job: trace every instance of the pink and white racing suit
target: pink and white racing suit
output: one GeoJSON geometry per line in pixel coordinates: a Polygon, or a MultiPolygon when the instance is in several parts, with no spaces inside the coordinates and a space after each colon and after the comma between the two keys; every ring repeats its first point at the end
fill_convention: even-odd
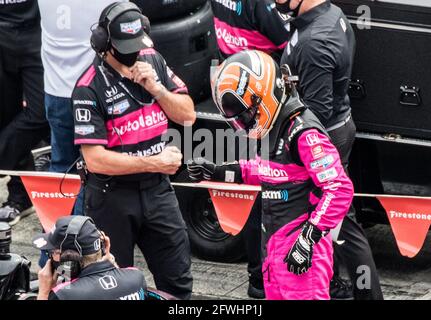
{"type": "Polygon", "coordinates": [[[288,272],[286,264],[283,260],[293,245],[301,231],[301,228],[307,220],[324,232],[336,227],[342,220],[347,212],[353,198],[353,185],[343,169],[337,150],[330,141],[322,125],[310,111],[306,110],[289,123],[285,132],[281,132],[277,141],[278,150],[272,155],[266,157],[262,155],[254,160],[240,161],[243,182],[247,184],[262,184],[263,215],[262,222],[264,262],[263,268],[266,299],[302,299],[329,299],[329,286],[333,273],[333,252],[331,235],[329,233],[314,245],[311,268],[304,274],[298,275],[288,272]]]}

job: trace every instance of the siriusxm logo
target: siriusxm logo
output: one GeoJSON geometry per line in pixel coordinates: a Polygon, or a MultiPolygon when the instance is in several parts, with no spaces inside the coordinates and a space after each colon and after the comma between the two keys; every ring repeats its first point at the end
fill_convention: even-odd
{"type": "Polygon", "coordinates": [[[262,194],[262,199],[278,200],[282,200],[286,202],[287,202],[289,198],[288,191],[286,190],[278,190],[276,191],[263,191],[262,194]]]}
{"type": "Polygon", "coordinates": [[[145,292],[143,288],[140,289],[140,290],[131,294],[124,296],[123,296],[118,299],[123,300],[145,300],[145,292]]]}
{"type": "Polygon", "coordinates": [[[241,15],[242,11],[242,1],[228,0],[215,0],[215,2],[216,2],[231,10],[236,12],[238,16],[241,15]]]}

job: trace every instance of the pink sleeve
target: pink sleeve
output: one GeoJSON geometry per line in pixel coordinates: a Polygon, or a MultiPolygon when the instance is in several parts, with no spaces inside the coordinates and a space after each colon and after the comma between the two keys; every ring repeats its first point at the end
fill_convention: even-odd
{"type": "Polygon", "coordinates": [[[347,213],[353,198],[353,184],[345,172],[340,160],[339,154],[334,145],[330,142],[329,138],[315,129],[311,129],[303,132],[297,140],[299,155],[314,184],[322,190],[323,194],[318,203],[316,209],[311,213],[310,222],[321,230],[326,231],[335,228],[341,221],[347,213]]]}
{"type": "Polygon", "coordinates": [[[260,181],[258,173],[258,164],[256,160],[240,160],[239,162],[241,170],[243,182],[246,184],[253,185],[260,185],[260,181]]]}

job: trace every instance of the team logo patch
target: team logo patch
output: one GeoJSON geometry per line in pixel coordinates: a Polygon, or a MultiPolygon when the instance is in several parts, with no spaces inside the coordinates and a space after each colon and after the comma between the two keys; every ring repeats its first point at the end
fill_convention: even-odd
{"type": "Polygon", "coordinates": [[[76,121],[81,122],[90,122],[91,118],[91,114],[89,110],[87,109],[77,108],[75,112],[75,115],[76,121]]]}
{"type": "Polygon", "coordinates": [[[338,177],[338,174],[335,168],[332,168],[325,171],[318,173],[317,176],[318,181],[322,183],[325,182],[326,182],[335,178],[338,177]]]}
{"type": "Polygon", "coordinates": [[[325,153],[324,149],[322,145],[316,145],[316,146],[312,148],[312,154],[314,159],[318,159],[324,156],[325,154],[325,153]]]}
{"type": "Polygon", "coordinates": [[[327,168],[330,165],[334,162],[334,157],[331,155],[329,155],[322,158],[312,162],[310,164],[311,169],[327,168]]]}
{"type": "Polygon", "coordinates": [[[91,125],[82,125],[78,126],[75,126],[75,133],[83,136],[91,134],[95,132],[95,127],[91,125]]]}
{"type": "Polygon", "coordinates": [[[130,106],[130,105],[127,99],[119,102],[108,108],[108,114],[119,115],[125,112],[130,106]]]}
{"type": "Polygon", "coordinates": [[[320,140],[317,134],[315,133],[309,133],[311,134],[307,134],[306,137],[307,144],[310,146],[312,146],[316,145],[320,143],[320,140]]]}
{"type": "Polygon", "coordinates": [[[243,96],[245,92],[245,88],[248,82],[248,74],[246,71],[242,71],[241,77],[236,92],[238,95],[243,96]]]}
{"type": "Polygon", "coordinates": [[[141,20],[139,19],[136,20],[131,22],[123,23],[120,24],[120,28],[122,33],[131,34],[133,35],[137,33],[142,29],[141,20]]]}

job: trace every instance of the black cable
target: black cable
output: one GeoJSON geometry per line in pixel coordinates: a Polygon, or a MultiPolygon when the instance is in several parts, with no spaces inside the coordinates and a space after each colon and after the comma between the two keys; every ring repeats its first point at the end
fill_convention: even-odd
{"type": "Polygon", "coordinates": [[[70,198],[76,198],[77,196],[78,195],[70,196],[69,196],[63,193],[62,188],[63,183],[67,175],[78,162],[80,159],[80,157],[78,157],[66,171],[64,174],[60,183],[59,189],[60,193],[63,197],[70,198]]]}

